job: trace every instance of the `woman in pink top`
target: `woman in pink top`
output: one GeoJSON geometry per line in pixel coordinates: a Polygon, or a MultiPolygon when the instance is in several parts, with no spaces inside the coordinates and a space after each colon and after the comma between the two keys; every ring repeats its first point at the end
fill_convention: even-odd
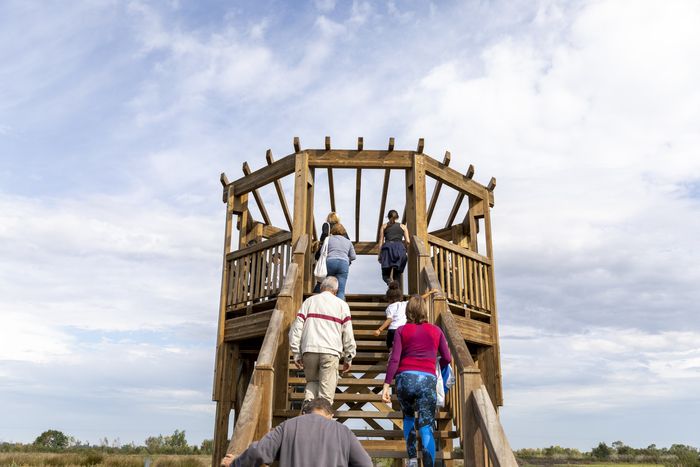
{"type": "Polygon", "coordinates": [[[395,333],[391,355],[388,363],[382,395],[384,402],[390,403],[390,384],[396,375],[396,391],[403,414],[403,428],[409,459],[409,465],[417,465],[416,432],[421,435],[423,465],[433,467],[435,458],[435,442],[433,432],[434,418],[436,407],[436,382],[435,363],[439,352],[440,358],[440,367],[443,368],[451,362],[451,355],[443,333],[438,327],[427,322],[427,312],[422,297],[414,294],[409,300],[406,309],[407,324],[398,328],[395,333]]]}

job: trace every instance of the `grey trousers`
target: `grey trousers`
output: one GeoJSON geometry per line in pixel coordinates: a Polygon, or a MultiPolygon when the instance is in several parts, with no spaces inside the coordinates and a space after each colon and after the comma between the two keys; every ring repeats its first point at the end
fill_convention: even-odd
{"type": "Polygon", "coordinates": [[[308,352],[302,356],[306,381],[305,392],[305,400],[311,400],[321,396],[332,404],[334,400],[334,396],[338,378],[339,357],[329,354],[314,353],[308,352]]]}

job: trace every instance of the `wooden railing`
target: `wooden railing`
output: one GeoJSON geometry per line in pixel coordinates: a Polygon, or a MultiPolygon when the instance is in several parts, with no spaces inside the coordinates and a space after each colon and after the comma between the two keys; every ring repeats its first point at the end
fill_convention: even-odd
{"type": "Polygon", "coordinates": [[[470,250],[448,242],[436,236],[428,235],[429,250],[432,266],[448,300],[468,305],[470,307],[491,315],[494,307],[492,300],[491,290],[493,286],[491,260],[470,250]]]}
{"type": "MultiPolygon", "coordinates": [[[[255,439],[259,439],[271,429],[275,392],[275,362],[279,361],[280,351],[288,358],[288,348],[280,349],[290,316],[295,315],[301,289],[297,286],[303,281],[303,254],[297,253],[305,251],[308,243],[308,235],[299,239],[294,252],[295,261],[289,264],[283,284],[277,296],[277,302],[270,319],[269,323],[240,411],[236,416],[236,422],[233,434],[227,452],[235,458],[239,456],[255,439]]],[[[279,374],[278,379],[283,377],[279,374]]]]}
{"type": "Polygon", "coordinates": [[[228,312],[243,309],[255,303],[275,298],[279,292],[287,275],[291,256],[291,233],[281,233],[266,241],[229,253],[226,258],[226,266],[228,270],[228,290],[226,308],[228,312]]]}
{"type": "Polygon", "coordinates": [[[517,463],[508,442],[495,409],[487,391],[483,384],[479,368],[476,366],[451,312],[440,281],[422,241],[418,237],[414,237],[414,249],[420,260],[420,291],[437,290],[428,299],[429,316],[443,331],[452,355],[452,368],[455,379],[455,384],[446,395],[446,409],[450,412],[453,423],[460,436],[461,445],[464,450],[464,465],[470,467],[485,467],[487,458],[493,467],[517,467],[517,463]]]}

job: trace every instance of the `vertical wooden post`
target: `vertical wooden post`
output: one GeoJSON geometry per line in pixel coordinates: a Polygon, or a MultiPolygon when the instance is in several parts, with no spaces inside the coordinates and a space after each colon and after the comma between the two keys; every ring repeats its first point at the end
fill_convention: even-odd
{"type": "MultiPolygon", "coordinates": [[[[298,240],[304,235],[310,232],[310,227],[313,221],[313,217],[309,215],[309,184],[311,177],[308,166],[308,154],[305,152],[298,152],[295,156],[294,212],[293,218],[292,241],[292,245],[296,245],[298,240]]],[[[303,269],[301,272],[301,283],[305,285],[309,277],[309,273],[307,265],[308,259],[300,265],[303,269]]],[[[310,255],[310,242],[307,242],[305,253],[307,259],[310,255]]]]}
{"type": "Polygon", "coordinates": [[[216,358],[214,371],[212,399],[216,401],[216,408],[214,434],[213,459],[218,465],[225,452],[227,445],[229,417],[234,398],[234,393],[231,389],[231,383],[235,363],[232,357],[232,347],[224,343],[224,336],[227,298],[228,296],[229,270],[226,257],[231,250],[231,245],[234,203],[233,186],[228,184],[226,177],[222,174],[222,183],[227,182],[224,191],[227,205],[225,227],[221,286],[216,349],[216,358]]]}
{"type": "Polygon", "coordinates": [[[495,268],[493,253],[492,234],[492,226],[490,214],[489,193],[488,189],[484,191],[483,209],[485,233],[486,253],[487,257],[491,260],[491,264],[488,269],[489,273],[487,279],[490,283],[489,290],[489,298],[492,308],[491,325],[492,339],[493,345],[490,349],[489,356],[494,373],[493,377],[495,380],[495,393],[489,392],[494,406],[498,411],[498,407],[503,405],[502,383],[500,359],[500,348],[498,326],[498,317],[496,301],[496,289],[494,268],[495,268]]]}
{"type": "Polygon", "coordinates": [[[485,467],[485,455],[483,438],[480,431],[474,405],[472,392],[480,387],[481,383],[481,379],[479,369],[474,366],[464,369],[459,376],[462,380],[461,388],[463,392],[462,399],[465,403],[462,413],[462,420],[464,460],[465,467],[485,467]]]}
{"type": "MultiPolygon", "coordinates": [[[[427,244],[426,199],[426,194],[424,156],[421,154],[414,154],[413,159],[413,167],[406,170],[406,212],[407,226],[412,242],[415,235],[427,244]]],[[[418,293],[419,289],[420,271],[419,258],[415,253],[415,249],[409,247],[408,258],[408,290],[410,294],[418,293]]]]}
{"type": "Polygon", "coordinates": [[[312,245],[311,237],[316,235],[315,234],[314,201],[315,169],[308,169],[308,179],[306,187],[306,233],[309,233],[309,239],[306,259],[306,263],[304,269],[304,292],[309,293],[312,291],[315,284],[315,279],[313,273],[314,255],[310,254],[312,245]]]}

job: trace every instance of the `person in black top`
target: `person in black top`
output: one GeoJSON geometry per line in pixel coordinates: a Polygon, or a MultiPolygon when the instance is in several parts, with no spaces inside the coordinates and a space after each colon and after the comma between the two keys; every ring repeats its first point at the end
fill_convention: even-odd
{"type": "Polygon", "coordinates": [[[408,231],[405,225],[397,222],[398,218],[398,212],[392,209],[388,213],[388,222],[381,227],[380,233],[378,261],[380,262],[382,271],[382,278],[388,286],[393,279],[402,284],[402,274],[405,268],[407,260],[407,249],[410,243],[410,239],[408,231]]]}

